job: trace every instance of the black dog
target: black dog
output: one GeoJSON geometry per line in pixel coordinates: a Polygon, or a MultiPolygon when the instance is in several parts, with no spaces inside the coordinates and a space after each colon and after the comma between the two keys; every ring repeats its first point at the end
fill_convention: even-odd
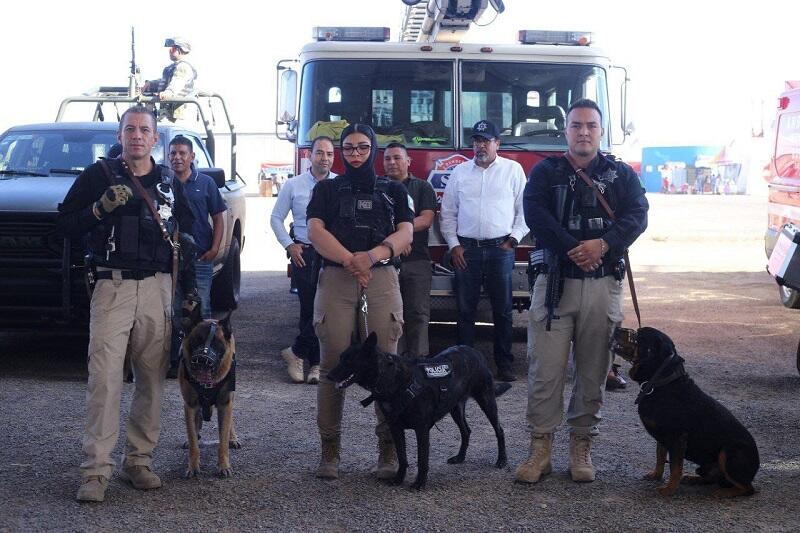
{"type": "Polygon", "coordinates": [[[354,344],[341,355],[340,362],[328,375],[338,388],[346,388],[354,382],[370,391],[386,418],[391,431],[398,457],[399,467],[392,484],[401,484],[405,477],[408,465],[404,429],[415,430],[418,447],[418,475],[412,487],[420,490],[425,484],[429,467],[430,428],[449,412],[459,429],[462,441],[458,453],[447,460],[449,464],[463,463],[469,442],[470,430],[465,418],[465,404],[469,397],[474,398],[494,428],[498,443],[498,458],[495,466],[502,469],[507,463],[504,433],[498,419],[496,398],[509,389],[510,385],[506,383],[496,385],[482,355],[472,348],[465,346],[452,347],[429,359],[409,359],[381,352],[376,346],[377,339],[374,331],[361,346],[354,344]]]}
{"type": "Polygon", "coordinates": [[[665,496],[673,494],[681,481],[684,458],[699,465],[696,476],[687,476],[684,480],[689,483],[717,483],[721,488],[714,495],[729,497],[750,495],[755,492],[752,482],[760,464],[757,446],[752,436],[730,411],[699,388],[688,376],[684,368],[684,359],[679,356],[671,339],[665,334],[653,328],[644,327],[637,330],[618,328],[614,335],[612,350],[633,364],[628,375],[642,386],[636,401],[641,420],[648,433],[657,440],[657,460],[655,469],[644,477],[653,480],[662,480],[665,462],[669,453],[670,471],[668,483],[659,488],[659,493],[665,496]]]}

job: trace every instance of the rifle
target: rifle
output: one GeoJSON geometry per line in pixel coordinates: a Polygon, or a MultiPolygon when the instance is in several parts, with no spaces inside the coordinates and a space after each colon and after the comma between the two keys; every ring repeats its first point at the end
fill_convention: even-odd
{"type": "MultiPolygon", "coordinates": [[[[559,319],[555,312],[563,292],[564,282],[562,271],[561,256],[557,251],[545,249],[543,254],[544,266],[544,270],[547,274],[547,283],[545,293],[545,305],[547,309],[546,327],[546,331],[551,331],[551,323],[553,319],[559,319]]],[[[557,185],[553,187],[554,199],[554,215],[559,224],[563,225],[566,200],[567,185],[557,185]]]]}
{"type": "Polygon", "coordinates": [[[140,69],[136,63],[135,54],[135,32],[134,27],[131,27],[131,54],[128,96],[131,97],[138,95],[140,82],[139,84],[140,69]]]}

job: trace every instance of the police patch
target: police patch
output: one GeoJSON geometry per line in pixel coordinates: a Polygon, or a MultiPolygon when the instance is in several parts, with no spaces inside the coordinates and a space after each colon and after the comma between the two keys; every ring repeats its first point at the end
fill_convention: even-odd
{"type": "Polygon", "coordinates": [[[372,208],[373,204],[371,199],[359,199],[357,202],[357,209],[360,210],[372,210],[372,208]]]}
{"type": "Polygon", "coordinates": [[[427,378],[439,378],[448,376],[451,372],[450,364],[439,364],[437,365],[423,365],[427,378]]]}

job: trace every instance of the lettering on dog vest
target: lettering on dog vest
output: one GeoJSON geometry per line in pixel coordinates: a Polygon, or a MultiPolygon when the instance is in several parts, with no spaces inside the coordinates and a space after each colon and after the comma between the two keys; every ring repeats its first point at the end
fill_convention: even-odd
{"type": "Polygon", "coordinates": [[[449,364],[441,364],[437,365],[423,365],[427,378],[441,378],[450,375],[451,371],[449,364]]]}

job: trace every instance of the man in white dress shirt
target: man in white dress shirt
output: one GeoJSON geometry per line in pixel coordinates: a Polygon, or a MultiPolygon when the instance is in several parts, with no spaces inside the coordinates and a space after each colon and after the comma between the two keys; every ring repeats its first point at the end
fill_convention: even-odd
{"type": "Polygon", "coordinates": [[[318,181],[335,177],[330,169],[334,161],[334,149],[331,137],[321,136],[313,139],[310,153],[311,169],[288,180],[283,187],[279,188],[278,197],[272,212],[270,222],[272,230],[292,261],[292,276],[300,302],[299,332],[292,346],[282,349],[281,354],[287,365],[288,374],[294,383],[318,384],[320,377],[320,362],[319,343],[313,329],[313,311],[317,282],[321,263],[308,237],[306,211],[313,189],[318,181]],[[294,240],[287,231],[284,222],[290,210],[293,218],[294,240]],[[304,380],[304,360],[308,360],[309,368],[308,377],[304,380]]]}
{"type": "Polygon", "coordinates": [[[494,325],[494,356],[500,381],[513,381],[511,344],[512,334],[512,275],[517,244],[528,232],[522,209],[522,195],[527,180],[520,163],[496,155],[500,145],[499,133],[495,125],[487,120],[482,120],[474,125],[472,135],[474,158],[457,166],[452,172],[443,195],[441,210],[441,230],[450,250],[455,271],[455,287],[458,310],[458,343],[470,346],[474,344],[475,315],[482,284],[491,303],[494,325]]]}

